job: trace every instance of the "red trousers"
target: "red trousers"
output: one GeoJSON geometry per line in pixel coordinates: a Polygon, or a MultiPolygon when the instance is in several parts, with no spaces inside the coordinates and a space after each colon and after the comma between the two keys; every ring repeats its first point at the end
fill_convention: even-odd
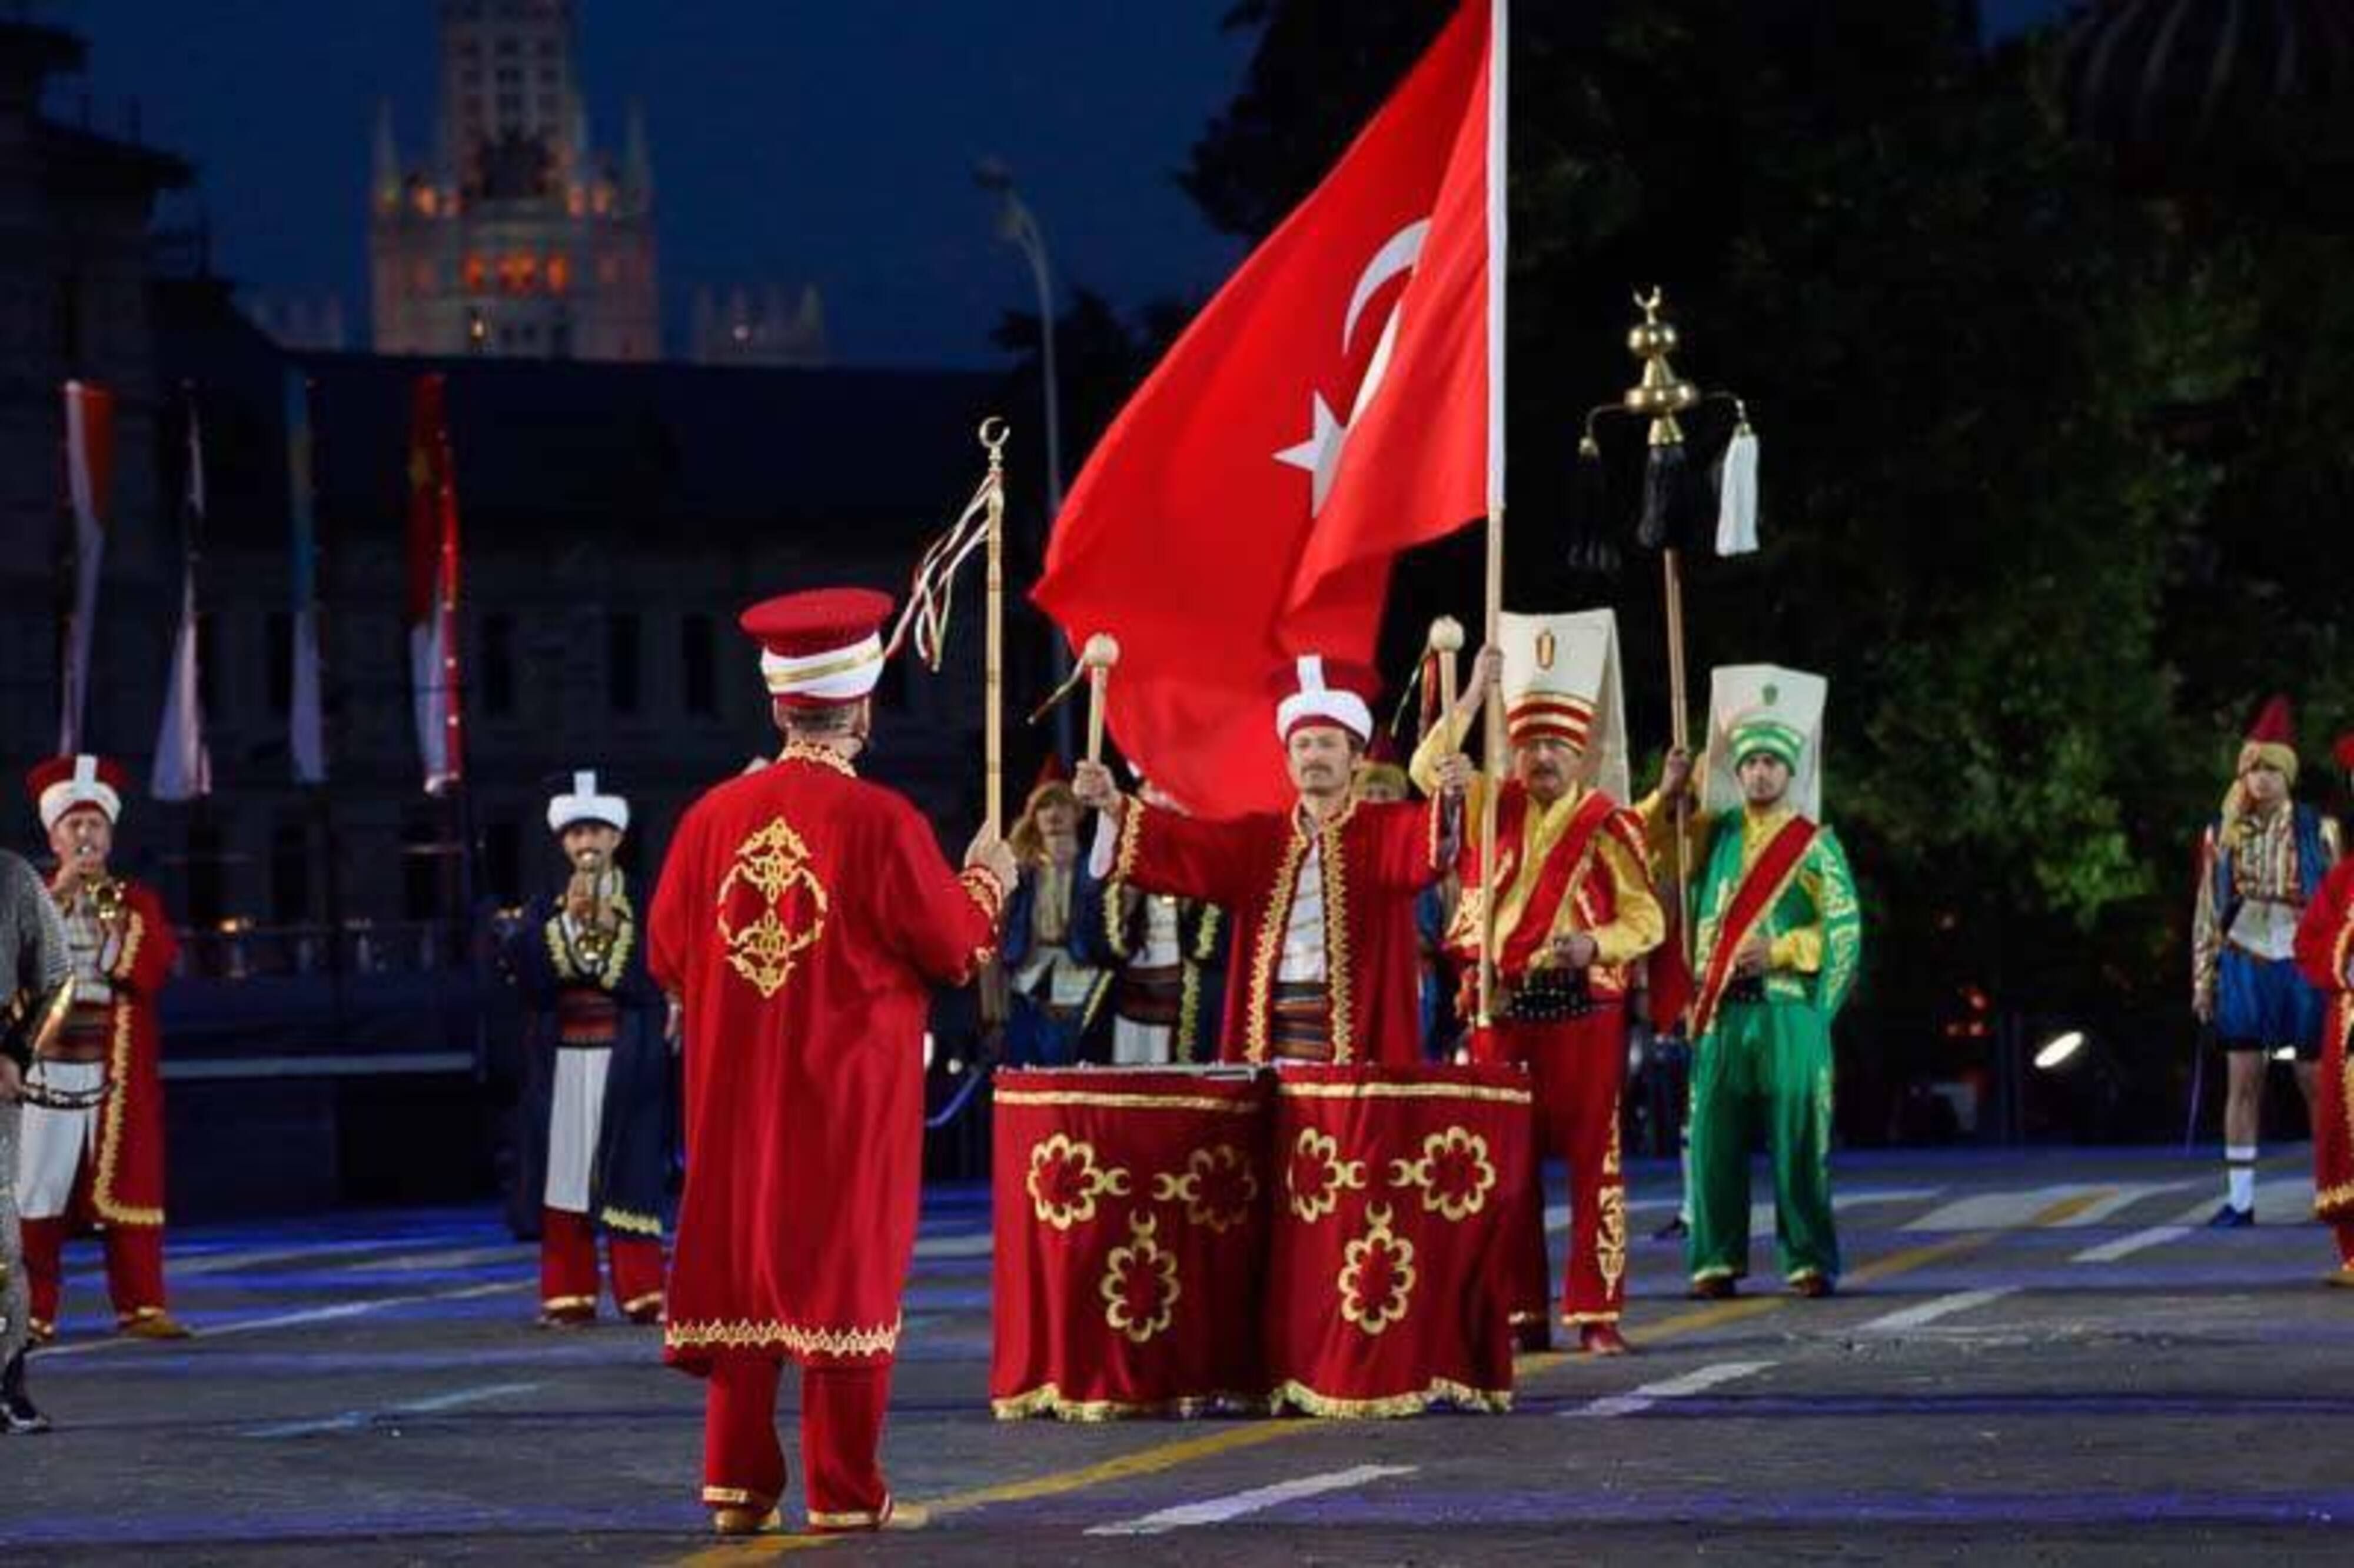
{"type": "MultiPolygon", "coordinates": [[[[874,1530],[888,1516],[891,1501],[879,1457],[888,1399],[891,1364],[801,1368],[801,1451],[809,1522],[813,1531],[874,1530]]],[[[707,1381],[704,1501],[708,1505],[747,1507],[764,1512],[783,1498],[788,1470],[776,1427],[775,1406],[782,1364],[773,1361],[727,1359],[716,1363],[707,1381]]]]}
{"type": "MultiPolygon", "coordinates": [[[[162,1313],[165,1305],[163,1256],[163,1228],[151,1225],[107,1225],[101,1233],[108,1287],[120,1325],[162,1313]]],[[[44,1219],[21,1218],[24,1262],[29,1294],[27,1315],[37,1332],[49,1333],[57,1323],[61,1292],[63,1247],[75,1221],[62,1216],[44,1219]]]]}
{"type": "MultiPolygon", "coordinates": [[[[1599,1002],[1583,1017],[1554,1022],[1497,1022],[1490,1035],[1474,1038],[1475,1060],[1523,1065],[1532,1076],[1540,1153],[1560,1157],[1566,1165],[1572,1220],[1560,1311],[1564,1324],[1616,1323],[1623,1311],[1628,1249],[1626,1193],[1620,1140],[1620,1109],[1627,1045],[1623,1002],[1599,1002]]],[[[1532,1160],[1513,1300],[1514,1323],[1544,1322],[1548,1281],[1542,1158],[1532,1160]]]]}
{"type": "MultiPolygon", "coordinates": [[[[544,1207],[542,1215],[541,1267],[542,1309],[547,1313],[567,1316],[594,1316],[599,1288],[595,1231],[587,1214],[544,1207]]],[[[663,1293],[664,1264],[661,1243],[655,1239],[607,1233],[607,1256],[612,1297],[617,1307],[626,1315],[640,1316],[661,1308],[663,1293]]]]}

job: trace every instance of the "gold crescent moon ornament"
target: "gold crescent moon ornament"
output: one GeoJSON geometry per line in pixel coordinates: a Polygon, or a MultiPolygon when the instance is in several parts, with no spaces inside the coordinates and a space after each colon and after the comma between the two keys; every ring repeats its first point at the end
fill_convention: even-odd
{"type": "Polygon", "coordinates": [[[1010,435],[1010,427],[1003,417],[992,415],[987,417],[981,422],[977,432],[980,442],[993,455],[1001,450],[1010,435]]]}

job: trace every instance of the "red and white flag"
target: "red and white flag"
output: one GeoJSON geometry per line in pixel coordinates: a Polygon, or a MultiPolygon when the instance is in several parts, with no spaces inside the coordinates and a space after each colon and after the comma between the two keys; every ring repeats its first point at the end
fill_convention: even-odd
{"type": "Polygon", "coordinates": [[[107,389],[74,379],[64,386],[67,434],[67,491],[75,524],[75,566],[73,607],[66,636],[58,754],[69,757],[82,752],[83,723],[90,678],[91,647],[111,498],[113,461],[113,397],[107,389]]]}
{"type": "Polygon", "coordinates": [[[438,795],[459,782],[464,773],[458,626],[460,543],[453,459],[447,424],[445,379],[440,373],[419,376],[414,385],[408,473],[409,501],[405,618],[408,633],[413,705],[426,793],[438,795]]]}
{"type": "Polygon", "coordinates": [[[186,470],[183,513],[183,580],[179,619],[156,745],[150,792],[160,801],[185,801],[210,794],[212,782],[208,750],[204,736],[199,673],[199,624],[196,588],[197,560],[206,511],[205,472],[198,416],[193,397],[188,400],[186,470]]]}
{"type": "Polygon", "coordinates": [[[1321,185],[1253,254],[1198,316],[1099,442],[1063,508],[1034,597],[1077,647],[1097,631],[1116,635],[1122,657],[1109,688],[1108,724],[1127,757],[1193,810],[1213,815],[1279,806],[1291,796],[1264,694],[1267,674],[1301,652],[1372,662],[1392,563],[1397,553],[1482,517],[1502,500],[1505,27],[1503,0],[1468,0],[1321,185]]]}

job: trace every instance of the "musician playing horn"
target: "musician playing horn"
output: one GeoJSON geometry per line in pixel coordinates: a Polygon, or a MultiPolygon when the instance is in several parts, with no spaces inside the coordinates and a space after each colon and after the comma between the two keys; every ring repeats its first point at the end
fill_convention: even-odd
{"type": "Polygon", "coordinates": [[[547,821],[571,871],[563,898],[536,898],[504,944],[505,966],[530,1011],[524,1053],[519,1203],[538,1195],[541,1245],[541,1324],[557,1328],[583,1326],[596,1319],[599,1287],[596,1237],[604,1234],[613,1303],[633,1323],[657,1323],[663,1308],[663,1200],[670,1028],[666,1001],[649,977],[627,882],[615,859],[630,822],[630,803],[591,770],[565,775],[547,805],[547,821]]]}
{"type": "Polygon", "coordinates": [[[58,863],[50,887],[65,921],[72,974],[70,1001],[27,1074],[17,1188],[30,1297],[28,1325],[35,1344],[53,1338],[58,1321],[63,1244],[77,1226],[100,1229],[119,1332],[139,1339],[175,1340],[188,1333],[166,1310],[163,1262],[164,1153],[157,996],[176,955],[176,940],[159,897],[147,886],[115,875],[109,865],[127,779],[111,759],[81,755],[53,758],[32,769],[27,784],[58,863]]]}

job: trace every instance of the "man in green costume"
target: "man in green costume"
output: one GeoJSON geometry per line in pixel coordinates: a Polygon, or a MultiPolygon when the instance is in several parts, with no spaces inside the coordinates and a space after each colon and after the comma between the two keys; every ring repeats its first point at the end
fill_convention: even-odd
{"type": "MultiPolygon", "coordinates": [[[[1698,812],[1683,812],[1683,859],[1692,927],[1691,1193],[1692,1218],[1686,1251],[1693,1297],[1729,1298],[1748,1267],[1751,1151],[1761,1120],[1773,1163],[1780,1266],[1792,1289],[1809,1298],[1830,1295],[1840,1271],[1829,1175],[1834,1067],[1829,1028],[1857,974],[1862,929],[1853,882],[1839,841],[1819,820],[1819,730],[1826,683],[1819,677],[1765,665],[1720,668],[1712,676],[1708,771],[1698,812]]],[[[1688,800],[1692,760],[1682,751],[1670,753],[1659,790],[1643,807],[1662,884],[1675,876],[1677,800],[1688,800]]]]}

